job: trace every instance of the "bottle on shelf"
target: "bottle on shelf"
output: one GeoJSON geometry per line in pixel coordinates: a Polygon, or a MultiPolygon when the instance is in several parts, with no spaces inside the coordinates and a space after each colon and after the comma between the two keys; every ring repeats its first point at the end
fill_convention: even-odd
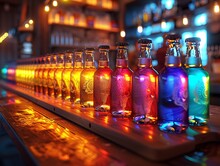
{"type": "Polygon", "coordinates": [[[61,83],[62,73],[64,66],[64,53],[60,53],[56,54],[57,63],[55,72],[54,73],[54,95],[55,99],[61,99],[61,83]]]}
{"type": "Polygon", "coordinates": [[[65,51],[64,58],[64,68],[62,72],[61,85],[61,91],[62,97],[62,101],[67,103],[70,102],[70,76],[73,66],[73,52],[69,51],[67,51],[66,53],[65,51]]]}
{"type": "Polygon", "coordinates": [[[132,101],[131,97],[132,89],[132,72],[128,67],[128,43],[126,42],[118,42],[117,45],[117,52],[116,65],[116,69],[112,72],[111,83],[111,100],[110,109],[113,116],[118,117],[127,117],[131,115],[132,111],[132,101]]]}
{"type": "Polygon", "coordinates": [[[86,107],[93,107],[94,103],[93,97],[93,93],[94,85],[93,87],[94,79],[94,74],[96,70],[94,63],[94,55],[95,51],[94,48],[86,48],[85,53],[85,64],[84,69],[81,73],[80,92],[80,100],[81,106],[86,107]]]}
{"type": "Polygon", "coordinates": [[[39,69],[37,70],[36,77],[37,81],[36,79],[37,87],[36,90],[37,88],[37,93],[42,94],[42,80],[44,65],[44,61],[43,57],[40,57],[39,60],[39,69]]]}
{"type": "Polygon", "coordinates": [[[48,91],[48,74],[50,67],[50,55],[48,55],[44,57],[44,62],[45,62],[42,78],[42,88],[43,86],[42,90],[44,96],[45,94],[45,97],[48,93],[47,89],[48,91]]]}
{"type": "Polygon", "coordinates": [[[74,58],[73,67],[73,68],[70,75],[70,100],[72,104],[72,105],[79,104],[80,104],[80,77],[81,73],[83,70],[83,49],[75,49],[74,51],[74,55],[73,60],[74,58]]]}
{"type": "Polygon", "coordinates": [[[206,125],[209,117],[209,104],[210,96],[209,98],[210,93],[209,76],[208,72],[203,69],[202,64],[199,45],[200,46],[201,39],[196,37],[191,37],[193,38],[187,38],[185,41],[187,45],[186,60],[185,64],[186,70],[188,74],[189,97],[189,124],[194,126],[195,125],[197,126],[206,125]]]}
{"type": "Polygon", "coordinates": [[[166,39],[167,39],[169,47],[168,46],[167,54],[165,60],[165,68],[163,68],[159,76],[159,94],[158,115],[159,129],[166,132],[175,133],[179,133],[183,132],[187,129],[188,125],[188,77],[186,71],[181,67],[180,50],[180,35],[172,33],[167,35],[166,39]]]}
{"type": "Polygon", "coordinates": [[[157,118],[158,90],[158,73],[152,67],[152,60],[151,56],[150,51],[152,45],[152,41],[149,39],[139,39],[138,42],[140,46],[140,48],[138,60],[138,67],[137,71],[134,72],[132,80],[132,91],[133,105],[132,103],[133,109],[133,120],[135,123],[142,124],[154,124],[157,122],[157,118]]]}
{"type": "Polygon", "coordinates": [[[56,68],[57,63],[57,59],[56,54],[52,54],[50,57],[50,69],[49,69],[47,78],[48,80],[48,91],[47,89],[48,93],[48,97],[51,98],[49,97],[54,97],[54,75],[56,68]]]}
{"type": "Polygon", "coordinates": [[[99,55],[98,68],[95,73],[94,76],[94,105],[95,111],[100,112],[109,112],[110,108],[110,97],[111,79],[111,75],[112,71],[109,66],[109,50],[111,48],[107,45],[100,45],[99,48],[99,55]]]}

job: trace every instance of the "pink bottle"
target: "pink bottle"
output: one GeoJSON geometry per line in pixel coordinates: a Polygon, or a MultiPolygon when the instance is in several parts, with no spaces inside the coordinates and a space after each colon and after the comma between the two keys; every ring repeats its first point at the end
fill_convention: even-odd
{"type": "Polygon", "coordinates": [[[138,42],[140,46],[140,49],[138,59],[138,67],[137,71],[134,72],[132,80],[133,86],[132,84],[133,112],[133,120],[135,123],[142,124],[150,123],[151,124],[155,124],[157,121],[157,115],[158,93],[158,73],[152,67],[152,61],[150,53],[152,42],[150,39],[139,39],[138,42]]]}
{"type": "Polygon", "coordinates": [[[110,97],[111,79],[111,75],[112,71],[109,66],[109,46],[107,45],[100,45],[99,48],[99,65],[94,75],[94,105],[95,111],[100,112],[108,112],[110,109],[110,97]]]}
{"type": "Polygon", "coordinates": [[[112,73],[111,88],[111,103],[110,107],[112,115],[116,117],[127,117],[131,115],[132,109],[131,93],[132,91],[132,72],[128,67],[127,56],[128,58],[128,47],[127,49],[128,43],[126,42],[118,42],[117,45],[117,49],[116,68],[112,73]]]}

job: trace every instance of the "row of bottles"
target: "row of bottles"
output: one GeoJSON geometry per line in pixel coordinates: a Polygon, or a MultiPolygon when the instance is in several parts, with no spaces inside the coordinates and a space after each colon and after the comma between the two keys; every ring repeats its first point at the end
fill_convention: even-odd
{"type": "Polygon", "coordinates": [[[167,39],[168,47],[165,65],[165,68],[158,74],[152,66],[151,51],[152,41],[149,39],[139,39],[138,69],[134,72],[129,69],[127,60],[128,48],[128,42],[117,42],[117,50],[116,67],[113,72],[109,67],[109,45],[103,45],[99,46],[99,55],[98,68],[96,69],[94,63],[94,58],[95,48],[86,48],[85,50],[77,49],[74,52],[68,51],[64,53],[54,54],[43,57],[37,58],[33,64],[18,64],[16,70],[16,82],[19,86],[28,87],[37,94],[60,100],[65,104],[68,104],[74,107],[80,104],[83,107],[94,107],[94,110],[100,113],[105,112],[110,112],[115,117],[133,117],[133,121],[138,124],[154,124],[158,123],[160,130],[168,132],[180,133],[186,130],[189,125],[206,125],[209,114],[209,74],[202,68],[199,48],[200,42],[200,38],[186,38],[187,50],[186,62],[184,67],[181,66],[180,51],[180,35],[176,34],[168,34],[167,39]]]}

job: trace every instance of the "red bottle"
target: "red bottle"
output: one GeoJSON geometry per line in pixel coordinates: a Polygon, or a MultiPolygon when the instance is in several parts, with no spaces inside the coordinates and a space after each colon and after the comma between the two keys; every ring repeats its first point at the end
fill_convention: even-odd
{"type": "Polygon", "coordinates": [[[110,97],[111,79],[111,75],[112,71],[109,66],[109,48],[111,48],[107,45],[100,45],[99,48],[99,65],[97,70],[94,75],[94,105],[95,111],[102,112],[108,112],[110,109],[110,97]]]}

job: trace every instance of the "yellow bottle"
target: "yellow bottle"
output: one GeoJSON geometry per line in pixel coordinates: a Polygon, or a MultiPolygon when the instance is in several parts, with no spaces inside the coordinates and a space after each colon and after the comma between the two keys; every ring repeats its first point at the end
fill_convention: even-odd
{"type": "Polygon", "coordinates": [[[93,107],[94,103],[93,98],[93,93],[94,85],[93,87],[94,78],[94,74],[96,70],[94,63],[94,55],[95,51],[94,48],[87,48],[85,51],[85,64],[84,69],[81,74],[80,91],[80,100],[81,106],[86,107],[93,107]]]}
{"type": "Polygon", "coordinates": [[[61,99],[61,86],[62,72],[64,68],[64,53],[60,53],[58,54],[57,55],[57,68],[54,73],[54,95],[55,99],[61,99]]]}
{"type": "Polygon", "coordinates": [[[73,66],[72,68],[73,62],[73,52],[67,51],[64,56],[64,68],[62,72],[61,90],[62,97],[62,101],[66,103],[69,103],[70,101],[70,76],[73,66]]]}
{"type": "Polygon", "coordinates": [[[49,56],[45,56],[44,59],[44,65],[43,76],[41,77],[43,77],[42,81],[43,79],[42,83],[43,89],[42,87],[43,92],[44,93],[42,94],[46,96],[48,93],[47,89],[48,90],[47,86],[48,88],[48,80],[47,76],[48,78],[48,74],[50,67],[50,56],[48,55],[49,56]]]}
{"type": "Polygon", "coordinates": [[[76,104],[80,104],[80,77],[81,73],[83,70],[83,50],[81,49],[79,49],[74,51],[74,58],[73,56],[74,60],[73,67],[70,77],[70,100],[73,105],[76,104]]]}
{"type": "Polygon", "coordinates": [[[57,61],[56,54],[54,54],[50,56],[50,66],[47,77],[48,82],[47,86],[48,90],[47,88],[48,94],[49,99],[50,97],[54,97],[54,75],[55,71],[57,68],[56,69],[57,61]]]}

